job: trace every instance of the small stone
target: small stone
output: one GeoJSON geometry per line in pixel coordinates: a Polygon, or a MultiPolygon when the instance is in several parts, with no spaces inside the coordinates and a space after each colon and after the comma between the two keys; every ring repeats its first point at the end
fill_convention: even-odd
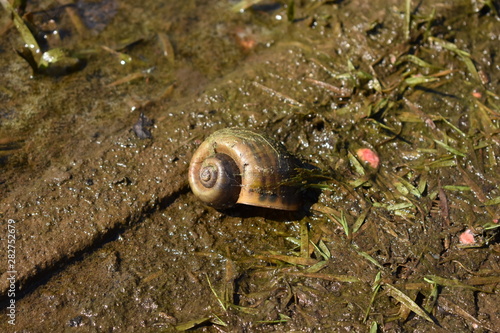
{"type": "Polygon", "coordinates": [[[371,166],[372,168],[377,169],[379,165],[380,160],[378,154],[376,153],[372,150],[368,148],[361,148],[356,151],[356,152],[359,159],[364,162],[371,166]]]}
{"type": "Polygon", "coordinates": [[[72,176],[69,172],[62,169],[61,168],[53,167],[45,172],[44,179],[46,183],[54,185],[59,186],[72,178],[72,176]]]}
{"type": "Polygon", "coordinates": [[[468,229],[462,233],[459,238],[461,244],[468,245],[475,244],[476,242],[474,236],[474,235],[470,229],[468,229]]]}
{"type": "Polygon", "coordinates": [[[152,135],[150,131],[150,128],[154,125],[154,121],[145,116],[142,112],[139,117],[139,119],[133,126],[133,130],[139,139],[151,139],[152,135]]]}

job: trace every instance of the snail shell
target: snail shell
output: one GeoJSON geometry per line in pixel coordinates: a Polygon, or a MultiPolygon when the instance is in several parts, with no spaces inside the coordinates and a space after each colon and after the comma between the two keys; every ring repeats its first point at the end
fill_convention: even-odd
{"type": "Polygon", "coordinates": [[[300,206],[299,188],[284,184],[295,174],[295,170],[301,163],[288,153],[282,145],[263,135],[249,130],[238,128],[229,128],[216,131],[201,144],[192,157],[189,169],[189,183],[194,194],[207,204],[218,209],[228,208],[238,204],[242,204],[284,210],[298,210],[300,206]]]}

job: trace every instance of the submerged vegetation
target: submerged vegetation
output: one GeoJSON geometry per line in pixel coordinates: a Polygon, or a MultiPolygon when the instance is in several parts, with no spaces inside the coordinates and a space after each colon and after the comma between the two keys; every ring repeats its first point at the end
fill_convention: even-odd
{"type": "MultiPolygon", "coordinates": [[[[445,17],[434,9],[427,13],[415,12],[408,0],[400,25],[406,28],[393,37],[393,45],[370,63],[355,62],[348,53],[335,59],[326,52],[328,44],[316,45],[299,38],[288,45],[299,51],[314,68],[301,82],[324,91],[328,97],[317,95],[315,101],[279,83],[280,89],[257,80],[252,83],[254,87],[303,117],[305,122],[312,120],[324,131],[332,130],[337,137],[332,164],[328,168],[323,155],[315,158],[322,170],[320,177],[326,181],[309,186],[323,191],[319,202],[311,206],[311,215],[295,223],[297,234],[286,238],[290,245],[288,252],[271,252],[243,259],[227,258],[226,275],[218,288],[224,292],[217,293],[210,282],[210,287],[222,310],[204,318],[185,322],[175,328],[185,330],[209,323],[223,327],[231,326],[235,316],[254,317],[254,325],[279,325],[281,330],[290,327],[354,328],[358,332],[365,323],[372,332],[390,330],[393,322],[427,331],[454,330],[444,317],[451,313],[472,330],[495,331],[494,323],[476,318],[477,311],[463,308],[463,299],[475,294],[480,299],[491,293],[497,294],[500,277],[498,267],[499,190],[500,178],[500,109],[497,79],[490,79],[487,67],[498,68],[498,64],[486,64],[478,58],[481,53],[491,55],[490,61],[495,62],[492,48],[469,51],[461,38],[441,28],[459,17],[445,17]],[[324,311],[349,312],[350,324],[318,319],[326,316],[324,311]],[[336,304],[326,293],[332,293],[332,284],[343,291],[336,304]],[[234,265],[246,268],[243,279],[234,277],[234,265]],[[274,316],[259,310],[261,306],[278,310],[274,316]],[[335,124],[351,123],[343,128],[335,124]],[[338,61],[347,56],[346,62],[338,61]]],[[[481,20],[486,15],[497,21],[496,8],[489,2],[476,12],[467,12],[468,19],[481,20]]],[[[302,19],[316,27],[322,19],[309,11],[307,5],[296,10],[305,16],[294,22],[303,29],[302,19]]],[[[384,21],[377,21],[365,33],[370,38],[383,40],[384,21]]],[[[250,8],[258,2],[245,1],[234,6],[238,11],[250,8]]],[[[315,173],[301,177],[319,177],[315,173]]]]}
{"type": "MultiPolygon", "coordinates": [[[[35,73],[53,75],[53,76],[68,74],[82,68],[84,64],[83,60],[69,55],[67,50],[60,48],[54,48],[43,51],[34,33],[30,30],[29,25],[18,13],[23,11],[26,6],[26,1],[20,2],[18,8],[13,8],[8,0],[0,0],[1,4],[10,16],[24,43],[24,47],[17,53],[29,63],[35,73]]],[[[31,24],[32,29],[35,29],[33,24],[31,24]]]]}

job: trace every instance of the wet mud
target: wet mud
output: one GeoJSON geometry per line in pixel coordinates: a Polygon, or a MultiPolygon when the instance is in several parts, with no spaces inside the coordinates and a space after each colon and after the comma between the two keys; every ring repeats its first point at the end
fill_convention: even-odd
{"type": "Polygon", "coordinates": [[[201,1],[168,1],[145,3],[111,1],[81,1],[67,7],[50,1],[28,2],[26,10],[46,49],[65,47],[86,64],[66,75],[33,72],[28,63],[16,54],[24,42],[8,16],[1,15],[0,160],[0,216],[2,221],[0,261],[0,330],[9,332],[80,331],[155,332],[159,331],[240,332],[298,331],[375,332],[496,332],[499,322],[500,251],[498,229],[500,195],[499,64],[496,52],[500,31],[498,3],[460,1],[420,2],[380,1],[309,1],[263,2],[239,11],[233,9],[239,2],[201,1]],[[301,210],[293,213],[240,206],[218,211],[203,204],[191,193],[186,179],[190,158],[201,142],[218,129],[237,126],[265,132],[310,167],[301,174],[306,193],[301,210]]]}

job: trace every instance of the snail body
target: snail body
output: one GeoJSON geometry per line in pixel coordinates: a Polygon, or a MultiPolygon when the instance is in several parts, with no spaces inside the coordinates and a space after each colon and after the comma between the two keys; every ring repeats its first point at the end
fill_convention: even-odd
{"type": "Polygon", "coordinates": [[[300,202],[299,189],[286,183],[295,174],[295,170],[300,164],[298,160],[289,154],[281,144],[259,133],[239,128],[227,128],[215,132],[202,143],[192,157],[189,169],[189,184],[194,194],[205,203],[217,209],[224,209],[239,204],[294,211],[300,209],[300,202]]]}

